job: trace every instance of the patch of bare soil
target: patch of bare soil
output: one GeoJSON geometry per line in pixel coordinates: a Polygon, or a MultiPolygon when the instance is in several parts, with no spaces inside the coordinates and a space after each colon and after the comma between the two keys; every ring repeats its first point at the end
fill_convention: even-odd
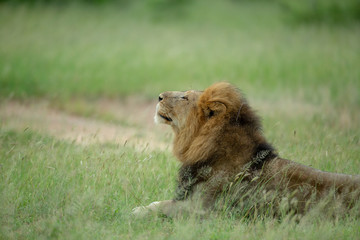
{"type": "MultiPolygon", "coordinates": [[[[12,129],[23,130],[27,128],[53,136],[59,139],[64,139],[75,142],[79,144],[88,144],[109,142],[121,145],[131,146],[139,150],[163,150],[171,148],[172,138],[171,127],[163,125],[154,125],[153,118],[155,111],[156,101],[149,101],[135,97],[131,97],[122,101],[103,99],[92,102],[72,102],[63,110],[44,100],[35,102],[22,103],[15,101],[7,101],[0,103],[0,127],[6,129],[12,129]],[[85,109],[90,108],[93,115],[86,117],[81,116],[83,110],[72,111],[71,105],[75,106],[78,104],[85,109]],[[103,116],[110,116],[110,120],[105,117],[103,116]]],[[[321,107],[294,101],[288,99],[283,101],[273,102],[259,100],[252,102],[253,107],[258,110],[260,116],[266,116],[275,117],[280,115],[289,118],[310,118],[316,114],[326,115],[331,121],[332,126],[342,129],[356,129],[359,125],[359,114],[344,108],[340,111],[336,111],[334,108],[327,105],[321,107]]]]}
{"type": "Polygon", "coordinates": [[[48,134],[59,139],[64,139],[75,142],[79,144],[88,144],[109,142],[133,147],[140,150],[154,150],[158,149],[162,150],[170,148],[171,142],[171,129],[167,126],[154,125],[153,118],[156,102],[133,100],[129,99],[121,102],[108,100],[102,100],[97,102],[95,107],[103,112],[111,112],[112,115],[121,120],[114,123],[103,121],[93,118],[89,118],[78,116],[53,108],[49,102],[45,101],[26,103],[21,103],[14,101],[3,102],[0,106],[0,119],[1,127],[7,129],[12,129],[23,130],[28,128],[39,132],[48,134]]]}

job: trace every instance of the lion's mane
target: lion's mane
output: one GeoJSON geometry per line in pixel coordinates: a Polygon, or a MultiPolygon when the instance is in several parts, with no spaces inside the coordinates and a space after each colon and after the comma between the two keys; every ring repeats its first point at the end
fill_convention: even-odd
{"type": "Polygon", "coordinates": [[[256,145],[266,141],[262,136],[261,126],[259,119],[243,97],[239,89],[225,82],[221,82],[213,85],[205,90],[201,95],[196,107],[191,110],[187,119],[185,128],[181,129],[175,137],[173,150],[176,157],[184,164],[188,165],[207,160],[216,154],[219,158],[221,154],[225,158],[231,154],[236,154],[231,157],[239,159],[239,151],[240,147],[247,151],[241,153],[243,161],[255,150],[256,145]]]}

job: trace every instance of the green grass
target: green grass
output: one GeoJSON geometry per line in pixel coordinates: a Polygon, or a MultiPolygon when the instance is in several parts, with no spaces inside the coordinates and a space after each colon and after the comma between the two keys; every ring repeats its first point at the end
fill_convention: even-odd
{"type": "Polygon", "coordinates": [[[0,67],[0,93],[2,97],[26,98],[31,97],[45,97],[65,100],[74,97],[121,97],[138,93],[152,98],[162,91],[172,89],[202,89],[215,81],[227,80],[238,85],[248,93],[264,95],[285,94],[319,102],[327,97],[339,104],[345,103],[359,106],[360,67],[360,30],[358,23],[341,26],[314,25],[296,26],[286,24],[286,19],[277,5],[272,3],[239,3],[228,1],[200,1],[193,2],[181,16],[164,15],[151,11],[143,4],[133,4],[127,8],[118,6],[86,7],[79,5],[64,7],[37,6],[33,7],[3,5],[0,9],[0,67]]]}
{"type": "MultiPolygon", "coordinates": [[[[1,176],[0,181],[1,201],[0,210],[0,239],[46,239],[50,238],[63,239],[148,239],[231,239],[240,237],[244,239],[277,239],[281,238],[308,239],[328,239],[334,237],[338,239],[356,239],[359,235],[360,224],[358,220],[351,217],[338,219],[324,219],[319,216],[304,217],[299,223],[287,218],[283,220],[269,219],[248,220],[223,216],[215,216],[201,221],[194,217],[174,219],[164,219],[155,216],[143,219],[131,218],[130,213],[132,208],[155,200],[172,198],[174,190],[174,182],[177,166],[174,158],[167,152],[140,153],[128,148],[111,144],[81,146],[40,135],[31,131],[17,132],[1,129],[0,137],[1,176]]],[[[359,157],[358,143],[349,144],[349,152],[325,159],[329,166],[321,165],[325,162],[320,149],[310,161],[316,166],[326,170],[338,170],[352,173],[359,169],[359,162],[354,159],[359,157]],[[334,159],[342,161],[354,160],[346,164],[337,164],[334,159]]],[[[314,142],[310,142],[302,149],[307,157],[307,148],[312,149],[314,142]]],[[[332,139],[326,138],[322,141],[332,147],[332,139]]],[[[302,155],[293,150],[287,150],[294,155],[302,155]]]]}
{"type": "MultiPolygon", "coordinates": [[[[327,171],[359,174],[360,164],[360,33],[359,22],[343,25],[289,25],[277,5],[265,2],[208,1],[200,0],[193,3],[182,12],[159,13],[138,2],[127,7],[104,5],[100,7],[77,5],[64,7],[44,6],[0,5],[0,101],[6,105],[6,99],[24,100],[49,99],[54,107],[71,113],[112,123],[115,117],[92,104],[102,98],[121,98],[133,95],[155,99],[159,92],[169,90],[203,89],[215,81],[228,80],[242,89],[263,118],[265,134],[283,157],[327,171]]],[[[158,200],[173,198],[178,163],[170,152],[137,151],[132,148],[110,143],[83,145],[57,139],[30,130],[10,129],[0,120],[0,239],[256,239],[358,239],[360,234],[360,221],[351,217],[328,219],[312,215],[306,216],[300,221],[256,218],[252,221],[223,216],[200,220],[194,217],[175,219],[152,218],[136,219],[130,217],[131,208],[158,200]]],[[[116,123],[126,126],[134,124],[120,121],[116,123]]]]}
{"type": "Polygon", "coordinates": [[[150,201],[154,195],[163,198],[169,198],[171,193],[167,190],[174,181],[173,176],[170,175],[175,166],[175,161],[168,161],[169,156],[165,153],[140,154],[126,148],[109,144],[85,147],[81,147],[59,141],[27,131],[22,133],[1,131],[1,211],[2,233],[5,238],[20,238],[27,237],[36,239],[40,236],[44,237],[75,238],[79,236],[83,238],[88,237],[114,236],[130,234],[127,230],[130,225],[129,216],[132,207],[150,201]],[[158,187],[154,188],[154,181],[158,187]],[[74,229],[68,233],[69,228],[74,229]],[[162,170],[156,166],[162,166],[162,170]],[[147,189],[152,189],[148,193],[147,189]]]}

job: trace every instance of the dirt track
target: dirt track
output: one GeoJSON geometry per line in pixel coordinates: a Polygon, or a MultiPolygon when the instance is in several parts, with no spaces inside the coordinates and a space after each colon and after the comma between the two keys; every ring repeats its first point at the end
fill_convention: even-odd
{"type": "Polygon", "coordinates": [[[136,102],[132,104],[128,102],[100,101],[96,103],[98,108],[103,112],[111,112],[116,118],[121,120],[124,124],[119,123],[115,124],[110,121],[103,121],[93,118],[88,118],[79,116],[55,109],[48,102],[44,101],[32,103],[22,103],[11,101],[0,104],[0,126],[5,129],[12,129],[23,130],[28,128],[43,133],[48,134],[57,138],[73,141],[79,144],[90,144],[98,142],[109,142],[131,146],[142,150],[147,149],[152,150],[159,149],[163,150],[169,148],[171,144],[171,131],[169,127],[156,125],[153,122],[153,118],[156,102],[136,102]],[[131,123],[130,126],[124,123],[131,123]]]}
{"type": "MultiPolygon", "coordinates": [[[[88,144],[109,142],[133,147],[138,150],[160,150],[171,149],[172,137],[171,127],[163,125],[155,125],[153,119],[156,103],[156,101],[148,101],[133,97],[122,101],[110,100],[98,100],[94,102],[85,102],[85,105],[90,106],[99,114],[105,116],[110,113],[113,119],[104,121],[100,118],[92,117],[84,117],[76,113],[72,114],[68,110],[63,111],[46,100],[31,102],[5,101],[0,104],[0,127],[4,129],[13,129],[20,130],[29,129],[46,134],[48,134],[59,139],[65,139],[80,144],[88,144]]],[[[300,102],[292,101],[269,102],[261,100],[252,104],[259,112],[262,116],[265,115],[272,117],[280,115],[289,118],[311,118],[315,114],[328,114],[329,118],[334,119],[334,123],[341,129],[349,129],[358,127],[358,120],[359,115],[353,114],[345,109],[340,112],[336,112],[330,107],[318,107],[300,102]]]]}

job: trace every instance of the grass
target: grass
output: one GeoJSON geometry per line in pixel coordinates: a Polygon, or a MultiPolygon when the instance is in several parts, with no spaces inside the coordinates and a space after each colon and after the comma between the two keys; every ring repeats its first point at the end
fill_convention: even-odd
{"type": "Polygon", "coordinates": [[[279,8],[272,3],[252,3],[220,2],[195,1],[182,17],[170,17],[165,19],[140,4],[134,4],[125,9],[119,7],[105,6],[100,8],[79,6],[65,7],[27,7],[2,5],[0,12],[0,67],[0,93],[2,97],[26,98],[31,97],[45,97],[59,100],[66,100],[80,96],[88,98],[107,97],[120,98],[124,96],[140,93],[152,98],[162,91],[173,89],[202,89],[215,81],[227,80],[240,86],[245,92],[260,95],[286,94],[308,100],[320,102],[327,97],[336,103],[359,104],[360,72],[359,68],[360,58],[359,30],[358,23],[341,26],[316,25],[294,26],[286,24],[279,8]],[[310,88],[314,91],[302,91],[310,88]]]}
{"type": "Polygon", "coordinates": [[[18,133],[1,131],[1,141],[2,171],[1,188],[2,192],[1,217],[3,238],[18,238],[58,237],[62,239],[79,235],[83,237],[92,236],[99,238],[102,234],[119,233],[121,227],[123,232],[129,226],[122,221],[127,221],[132,206],[139,205],[140,201],[149,200],[149,195],[143,192],[145,187],[150,187],[153,181],[158,181],[159,188],[148,194],[166,195],[166,184],[171,178],[169,168],[173,168],[175,164],[166,164],[166,153],[153,153],[153,157],[117,146],[110,145],[82,147],[59,141],[30,132],[18,133]],[[163,173],[157,172],[154,166],[150,167],[152,158],[165,168],[163,173]],[[94,229],[85,235],[79,230],[83,228],[94,229]],[[70,226],[74,226],[73,232],[66,232],[70,226]],[[143,174],[143,167],[148,168],[147,172],[143,174]],[[104,232],[95,233],[102,228],[104,232]]]}
{"type": "MultiPolygon", "coordinates": [[[[133,207],[159,199],[169,199],[173,196],[174,178],[177,167],[174,158],[168,153],[153,152],[149,153],[136,152],[130,148],[109,144],[81,146],[47,137],[30,131],[16,132],[2,129],[0,134],[1,178],[0,186],[1,192],[1,239],[45,239],[49,238],[68,239],[122,239],[126,238],[137,239],[232,239],[240,236],[244,239],[277,239],[281,238],[308,239],[327,239],[335,236],[340,239],[356,239],[359,233],[359,221],[353,218],[331,219],[323,219],[319,216],[305,217],[298,223],[289,219],[279,221],[275,219],[242,220],[218,216],[200,221],[194,217],[174,219],[153,218],[137,219],[130,217],[130,212],[133,207]]],[[[356,144],[352,144],[353,152],[341,154],[336,158],[343,161],[360,155],[356,144]]],[[[358,160],[348,164],[339,164],[338,169],[342,171],[351,172],[359,167],[358,160]]],[[[318,150],[312,161],[316,166],[328,170],[333,168],[321,166],[322,153],[318,150]]],[[[331,159],[325,159],[332,166],[337,166],[331,159]]],[[[313,143],[309,143],[306,147],[310,148],[313,143]]],[[[325,138],[325,143],[332,143],[325,138]]]]}
{"type": "MultiPolygon", "coordinates": [[[[5,105],[7,99],[26,101],[44,99],[52,101],[51,106],[70,113],[112,123],[116,117],[96,106],[96,100],[104,98],[122,99],[129,96],[155,98],[159,92],[167,90],[201,89],[218,80],[228,80],[242,89],[263,118],[265,135],[278,149],[281,156],[327,171],[359,174],[360,164],[360,80],[360,29],[358,23],[343,25],[289,25],[276,4],[262,2],[208,1],[199,0],[176,14],[151,11],[141,2],[122,8],[106,5],[99,7],[72,5],[66,7],[44,6],[0,5],[0,102],[5,105]]],[[[261,239],[358,239],[360,234],[360,221],[351,217],[328,219],[313,215],[306,216],[298,222],[288,219],[279,220],[257,217],[253,221],[223,216],[214,216],[200,221],[194,217],[180,219],[148,218],[139,220],[130,217],[131,208],[157,200],[173,198],[178,163],[169,151],[137,151],[130,147],[109,143],[82,145],[62,140],[28,129],[11,129],[0,119],[0,239],[7,239],[261,239]]],[[[118,120],[117,124],[128,126],[134,124],[118,120]]]]}

